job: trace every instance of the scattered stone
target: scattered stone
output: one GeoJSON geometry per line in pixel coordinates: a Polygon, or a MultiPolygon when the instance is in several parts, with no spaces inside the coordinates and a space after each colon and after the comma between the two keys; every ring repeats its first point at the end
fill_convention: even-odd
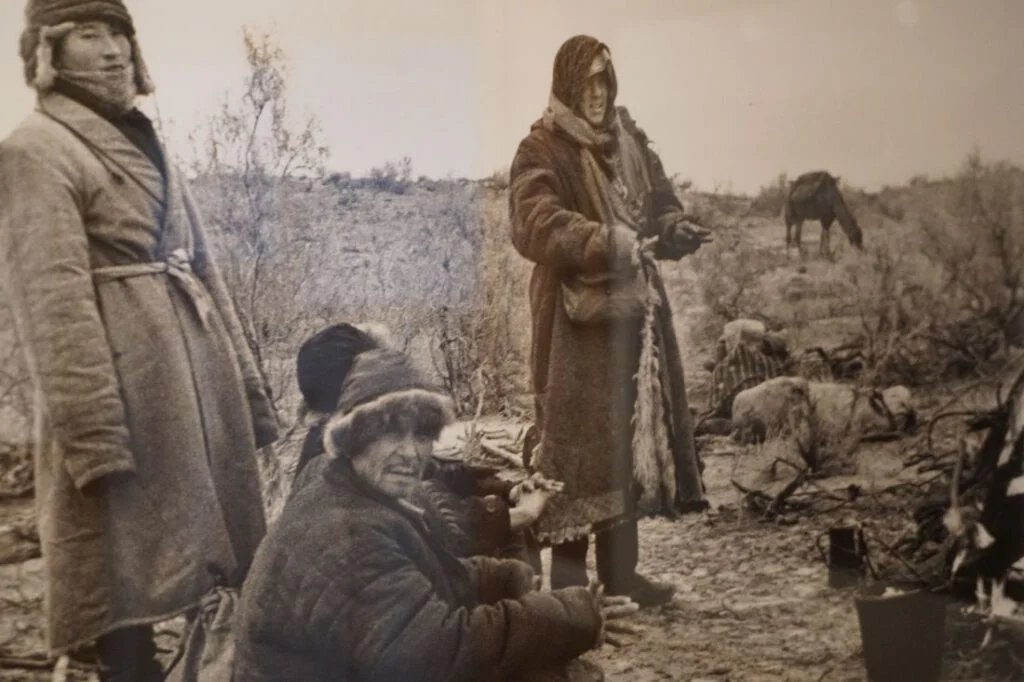
{"type": "Polygon", "coordinates": [[[34,537],[15,526],[6,525],[0,527],[0,565],[17,564],[39,557],[41,554],[38,539],[34,537]]]}

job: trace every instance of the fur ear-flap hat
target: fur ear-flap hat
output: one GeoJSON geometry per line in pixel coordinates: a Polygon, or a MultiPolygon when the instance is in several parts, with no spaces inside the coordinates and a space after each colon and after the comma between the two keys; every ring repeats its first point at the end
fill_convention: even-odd
{"type": "Polygon", "coordinates": [[[28,0],[25,11],[26,27],[20,37],[20,54],[23,60],[26,82],[41,93],[52,88],[57,75],[53,59],[54,46],[79,22],[94,21],[105,21],[125,31],[131,41],[137,91],[139,95],[150,95],[156,90],[144,60],[136,37],[134,24],[131,16],[122,0],[28,0]]]}
{"type": "Polygon", "coordinates": [[[452,399],[414,367],[409,357],[400,351],[385,348],[370,350],[357,355],[345,380],[336,410],[325,428],[324,449],[334,458],[349,459],[363,451],[369,444],[387,434],[402,434],[411,433],[433,440],[439,436],[443,428],[454,421],[454,409],[452,399]]]}

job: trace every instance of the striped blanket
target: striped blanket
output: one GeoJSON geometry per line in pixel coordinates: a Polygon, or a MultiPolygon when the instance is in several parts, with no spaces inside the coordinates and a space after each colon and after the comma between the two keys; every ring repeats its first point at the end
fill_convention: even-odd
{"type": "Polygon", "coordinates": [[[741,391],[783,374],[785,369],[784,362],[775,356],[766,353],[760,348],[739,342],[715,367],[712,374],[712,382],[708,406],[707,417],[730,419],[733,399],[741,391]]]}

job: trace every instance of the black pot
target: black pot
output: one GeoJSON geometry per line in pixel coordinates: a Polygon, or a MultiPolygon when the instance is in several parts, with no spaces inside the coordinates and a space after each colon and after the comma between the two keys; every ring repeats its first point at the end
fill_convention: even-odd
{"type": "Polygon", "coordinates": [[[835,588],[845,588],[860,583],[864,577],[866,568],[866,548],[862,530],[858,527],[848,526],[832,528],[818,538],[818,548],[829,569],[829,586],[835,588]],[[827,554],[821,546],[821,542],[827,535],[829,543],[827,554]]]}

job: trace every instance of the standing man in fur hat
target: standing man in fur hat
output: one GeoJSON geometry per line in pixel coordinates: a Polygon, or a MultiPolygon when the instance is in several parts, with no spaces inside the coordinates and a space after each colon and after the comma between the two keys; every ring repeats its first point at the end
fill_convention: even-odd
{"type": "Polygon", "coordinates": [[[608,47],[590,36],[575,36],[564,43],[556,55],[549,106],[520,145],[511,167],[510,203],[513,245],[535,265],[530,284],[532,320],[532,369],[539,439],[533,466],[547,477],[565,482],[565,493],[552,499],[535,527],[539,540],[553,544],[552,587],[585,583],[589,533],[595,533],[597,575],[611,594],[627,594],[643,606],[659,605],[671,598],[673,590],[637,575],[638,542],[636,517],[643,514],[671,514],[706,507],[685,392],[683,369],[666,291],[655,259],[676,260],[697,250],[710,234],[689,220],[648,141],[624,108],[615,108],[617,82],[608,47]]]}
{"type": "Polygon", "coordinates": [[[153,90],[136,38],[132,17],[121,0],[29,0],[21,46],[27,82],[39,92],[36,110],[0,145],[0,266],[35,389],[36,453],[35,480],[38,517],[47,584],[48,644],[53,651],[67,651],[95,641],[104,680],[162,680],[150,624],[190,610],[218,582],[239,585],[266,530],[254,451],[276,439],[277,422],[223,282],[210,253],[201,220],[182,178],[170,163],[148,118],[134,107],[135,99],[153,90]]]}

